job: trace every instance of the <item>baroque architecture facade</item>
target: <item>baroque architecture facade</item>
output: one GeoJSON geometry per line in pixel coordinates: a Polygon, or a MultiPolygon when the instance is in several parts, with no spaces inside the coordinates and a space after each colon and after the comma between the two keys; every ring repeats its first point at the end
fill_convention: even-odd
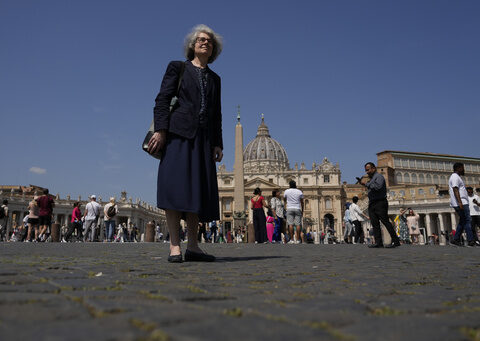
{"type": "MultiPolygon", "coordinates": [[[[144,233],[146,224],[151,221],[160,224],[165,234],[166,228],[165,212],[138,199],[134,202],[132,198],[127,198],[127,193],[124,191],[117,202],[119,212],[116,218],[117,224],[125,223],[128,226],[131,222],[138,227],[141,233],[144,233]]],[[[24,216],[28,215],[28,205],[35,195],[42,195],[44,188],[37,186],[10,186],[2,185],[0,188],[0,202],[5,199],[9,202],[8,206],[9,210],[8,227],[10,229],[14,222],[21,226],[24,216]]],[[[70,195],[62,198],[57,194],[52,196],[55,201],[55,206],[53,212],[54,217],[53,222],[66,226],[70,222],[73,208],[73,203],[78,201],[82,204],[81,209],[82,213],[89,200],[82,200],[81,196],[72,199],[70,195]]],[[[99,196],[96,201],[103,207],[108,203],[108,197],[106,201],[99,196]]],[[[99,221],[103,223],[103,209],[99,221]]]]}
{"type": "Polygon", "coordinates": [[[377,153],[377,167],[380,173],[384,175],[387,182],[387,186],[393,185],[410,184],[435,184],[444,187],[448,187],[448,180],[453,171],[453,163],[460,162],[464,164],[466,176],[464,178],[465,184],[471,186],[480,184],[480,158],[443,154],[391,151],[388,150],[377,153]]]}
{"type": "Polygon", "coordinates": [[[342,216],[343,188],[341,182],[341,173],[338,164],[333,164],[325,157],[321,163],[314,163],[308,169],[303,162],[298,166],[297,162],[291,169],[285,148],[279,142],[272,138],[262,115],[262,119],[257,131],[256,137],[243,148],[243,129],[240,122],[240,116],[235,130],[236,134],[235,159],[234,171],[227,171],[224,165],[219,166],[217,174],[220,202],[220,215],[226,230],[240,224],[251,222],[252,213],[249,209],[249,201],[256,187],[260,188],[264,197],[269,201],[273,190],[279,190],[283,193],[289,186],[289,180],[295,180],[299,189],[303,191],[305,199],[304,226],[306,230],[321,232],[328,226],[334,228],[338,238],[342,232],[342,216]],[[240,223],[234,222],[237,217],[240,223]]]}

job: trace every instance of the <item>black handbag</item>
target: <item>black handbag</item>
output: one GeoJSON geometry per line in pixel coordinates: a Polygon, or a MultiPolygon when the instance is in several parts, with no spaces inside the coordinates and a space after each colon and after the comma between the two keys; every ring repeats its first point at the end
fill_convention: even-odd
{"type": "MultiPolygon", "coordinates": [[[[161,160],[163,157],[164,149],[159,150],[155,153],[148,153],[148,144],[154,133],[154,119],[152,122],[147,132],[142,144],[142,149],[151,156],[157,159],[161,160]]],[[[185,63],[182,63],[180,71],[176,94],[171,100],[170,106],[169,110],[170,114],[176,109],[178,102],[178,97],[179,91],[181,84],[185,67],[185,63]]]]}

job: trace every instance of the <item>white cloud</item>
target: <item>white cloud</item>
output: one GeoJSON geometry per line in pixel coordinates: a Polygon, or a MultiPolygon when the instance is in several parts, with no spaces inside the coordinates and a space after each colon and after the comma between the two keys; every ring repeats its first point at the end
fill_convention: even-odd
{"type": "Polygon", "coordinates": [[[44,174],[48,171],[47,170],[39,167],[31,167],[29,170],[30,172],[38,174],[44,174]]]}

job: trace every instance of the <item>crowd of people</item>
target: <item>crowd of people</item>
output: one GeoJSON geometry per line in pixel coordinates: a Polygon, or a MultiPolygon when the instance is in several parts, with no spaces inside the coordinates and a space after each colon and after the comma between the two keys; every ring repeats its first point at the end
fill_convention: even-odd
{"type": "MultiPolygon", "coordinates": [[[[296,188],[296,182],[290,180],[289,187],[281,196],[280,190],[273,190],[270,200],[265,199],[260,188],[256,188],[250,201],[254,231],[255,243],[312,243],[317,240],[321,243],[338,243],[334,236],[334,232],[327,228],[318,235],[316,231],[305,230],[302,223],[304,204],[302,191],[296,188]]],[[[74,202],[70,223],[60,229],[61,242],[128,242],[141,241],[138,229],[134,224],[116,224],[116,217],[118,213],[118,207],[113,196],[104,207],[97,203],[95,194],[91,196],[83,211],[80,202],[74,202]],[[99,219],[103,208],[103,222],[99,219]]],[[[41,196],[35,196],[28,204],[28,213],[21,224],[14,222],[10,232],[5,228],[8,217],[8,200],[4,200],[0,209],[0,241],[45,242],[51,239],[52,212],[56,202],[46,188],[41,196]]],[[[476,228],[480,225],[480,200],[471,187],[465,187],[461,181],[463,168],[456,163],[450,186],[451,196],[451,204],[460,217],[459,226],[449,234],[445,232],[444,238],[454,245],[464,245],[466,241],[469,246],[480,245],[476,228]],[[462,209],[454,205],[462,202],[462,209]]],[[[351,203],[346,203],[343,221],[344,233],[343,242],[349,244],[361,244],[378,245],[381,239],[375,238],[375,223],[358,205],[359,198],[354,196],[351,203]],[[366,229],[367,235],[365,235],[363,223],[368,220],[372,221],[371,229],[366,229]]],[[[422,242],[418,214],[410,207],[401,209],[393,221],[386,217],[386,228],[389,223],[393,234],[391,245],[414,244],[439,244],[439,236],[434,234],[422,242]]],[[[239,243],[248,241],[248,226],[237,227],[226,232],[221,221],[213,221],[208,223],[199,223],[196,238],[197,242],[216,243],[239,243]]],[[[369,199],[369,214],[386,215],[386,209],[383,195],[377,196],[370,194],[369,199]],[[382,210],[376,212],[371,207],[372,199],[382,202],[382,210]]],[[[161,227],[157,224],[155,241],[170,242],[169,232],[164,236],[161,227]]],[[[188,231],[180,228],[180,241],[188,241],[188,231]]],[[[375,170],[370,172],[372,180],[378,174],[373,165],[369,163],[365,166],[375,170]]],[[[379,178],[379,191],[386,185],[379,178]]]]}
{"type": "MultiPolygon", "coordinates": [[[[59,232],[61,242],[94,242],[98,241],[109,242],[130,242],[139,241],[138,227],[131,223],[128,226],[124,223],[116,224],[116,217],[118,213],[118,207],[113,196],[103,208],[96,201],[96,195],[90,195],[90,202],[86,204],[82,214],[82,205],[79,201],[74,203],[69,224],[61,227],[59,232]],[[102,208],[103,210],[103,221],[100,221],[101,213],[102,208]]],[[[45,189],[42,196],[35,196],[29,203],[27,208],[29,213],[27,214],[20,225],[15,220],[10,231],[6,230],[8,215],[8,200],[4,200],[0,209],[0,241],[23,242],[43,242],[51,240],[52,236],[52,221],[53,209],[55,205],[54,199],[49,193],[48,189],[45,189]]]]}

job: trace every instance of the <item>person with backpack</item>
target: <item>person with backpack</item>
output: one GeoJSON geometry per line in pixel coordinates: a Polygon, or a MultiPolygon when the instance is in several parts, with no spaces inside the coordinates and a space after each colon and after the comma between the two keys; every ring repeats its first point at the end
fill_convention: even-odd
{"type": "Polygon", "coordinates": [[[115,198],[114,197],[110,197],[109,203],[105,205],[104,210],[104,224],[107,237],[107,239],[106,237],[107,242],[112,242],[115,229],[115,217],[118,213],[118,208],[115,202],[115,198]]]}
{"type": "Polygon", "coordinates": [[[2,241],[6,240],[6,235],[9,236],[5,233],[7,232],[8,216],[8,200],[4,199],[2,204],[0,208],[0,241],[2,241]]]}

